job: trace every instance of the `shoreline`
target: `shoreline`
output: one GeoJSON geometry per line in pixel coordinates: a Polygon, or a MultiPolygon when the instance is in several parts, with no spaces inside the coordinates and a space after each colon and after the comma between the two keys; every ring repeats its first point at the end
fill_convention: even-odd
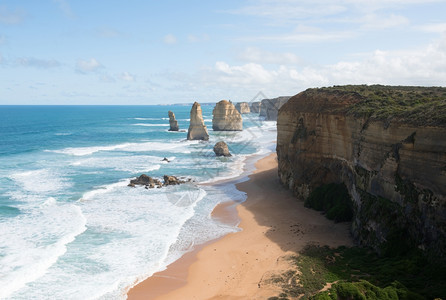
{"type": "MultiPolygon", "coordinates": [[[[222,237],[199,246],[168,266],[166,270],[158,272],[131,288],[127,294],[130,300],[145,299],[235,299],[239,298],[262,299],[278,295],[281,291],[267,280],[273,275],[287,269],[286,256],[294,255],[309,243],[333,246],[353,244],[346,224],[336,224],[328,220],[318,212],[304,207],[302,201],[297,201],[290,191],[281,186],[277,177],[277,162],[275,153],[260,159],[255,164],[255,170],[248,176],[248,180],[236,184],[237,189],[247,194],[247,200],[242,203],[235,203],[237,215],[240,220],[239,227],[242,231],[228,234],[222,237]]],[[[234,213],[228,212],[221,203],[214,208],[213,217],[222,220],[234,213]]],[[[229,202],[226,208],[235,204],[229,202]]]]}

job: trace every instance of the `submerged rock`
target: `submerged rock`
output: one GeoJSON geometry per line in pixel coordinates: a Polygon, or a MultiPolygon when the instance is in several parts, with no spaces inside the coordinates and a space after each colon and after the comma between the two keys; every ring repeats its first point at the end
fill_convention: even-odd
{"type": "Polygon", "coordinates": [[[198,102],[194,102],[190,112],[190,125],[188,130],[187,139],[190,140],[209,140],[209,135],[206,127],[203,120],[202,114],[202,110],[200,105],[198,102]]]}
{"type": "Polygon", "coordinates": [[[213,110],[213,118],[212,122],[214,131],[239,131],[243,130],[243,123],[241,115],[230,101],[224,100],[220,100],[216,105],[213,110]]]}
{"type": "Polygon", "coordinates": [[[240,114],[245,114],[250,113],[250,108],[248,103],[246,102],[239,102],[241,103],[237,103],[235,107],[236,107],[236,108],[240,114]]]}
{"type": "Polygon", "coordinates": [[[223,156],[227,157],[232,156],[229,151],[227,144],[223,141],[217,142],[214,146],[213,150],[217,157],[218,156],[223,156]]]}
{"type": "Polygon", "coordinates": [[[179,129],[178,123],[175,117],[175,115],[172,111],[168,111],[169,121],[170,127],[169,131],[178,131],[179,129]]]}

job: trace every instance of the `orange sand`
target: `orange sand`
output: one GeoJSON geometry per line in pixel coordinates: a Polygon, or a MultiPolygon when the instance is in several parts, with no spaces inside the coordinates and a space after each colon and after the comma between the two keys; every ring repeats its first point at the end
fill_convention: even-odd
{"type": "MultiPolygon", "coordinates": [[[[184,299],[266,299],[272,296],[277,296],[280,291],[265,280],[271,274],[286,270],[287,266],[281,258],[296,253],[309,243],[334,246],[345,245],[352,245],[347,224],[334,224],[319,213],[304,207],[302,202],[297,200],[290,191],[281,186],[278,179],[276,154],[272,154],[256,163],[256,170],[248,181],[236,185],[238,189],[247,193],[247,201],[236,207],[240,220],[241,232],[230,234],[216,241],[202,246],[170,265],[165,271],[157,273],[130,290],[127,298],[132,300],[141,299],[173,300],[184,299]]],[[[219,207],[213,212],[215,216],[223,218],[228,217],[227,211],[231,209],[230,203],[219,207]]]]}

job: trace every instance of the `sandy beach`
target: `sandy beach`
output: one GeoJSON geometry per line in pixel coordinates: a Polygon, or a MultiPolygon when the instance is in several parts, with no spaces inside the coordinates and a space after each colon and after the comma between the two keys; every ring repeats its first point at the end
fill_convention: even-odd
{"type": "MultiPolygon", "coordinates": [[[[307,243],[335,246],[353,244],[348,229],[348,224],[336,224],[326,218],[318,212],[304,207],[302,202],[297,200],[290,191],[281,186],[278,179],[276,153],[256,162],[256,169],[246,182],[237,184],[238,189],[247,193],[247,201],[235,207],[241,221],[239,226],[242,230],[199,247],[172,264],[164,271],[155,274],[130,290],[128,294],[128,299],[233,299],[265,299],[279,294],[280,290],[268,281],[272,274],[277,274],[288,269],[289,265],[285,257],[297,254],[307,243]]],[[[233,218],[233,203],[228,203],[215,208],[213,215],[218,218],[233,218]]]]}

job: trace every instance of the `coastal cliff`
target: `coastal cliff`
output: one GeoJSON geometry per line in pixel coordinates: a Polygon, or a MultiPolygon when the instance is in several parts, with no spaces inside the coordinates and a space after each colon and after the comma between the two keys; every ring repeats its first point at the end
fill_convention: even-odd
{"type": "Polygon", "coordinates": [[[403,248],[419,248],[441,257],[445,257],[446,234],[446,88],[397,87],[379,86],[343,86],[307,90],[293,97],[279,109],[277,128],[278,132],[277,149],[280,181],[302,199],[307,199],[317,188],[332,183],[345,184],[352,201],[353,216],[351,232],[359,244],[371,246],[379,252],[390,252],[403,248]]]}
{"type": "Polygon", "coordinates": [[[277,98],[269,99],[263,99],[261,102],[259,109],[259,115],[265,118],[265,120],[270,121],[276,121],[278,116],[278,110],[292,97],[288,96],[282,96],[277,98]]]}
{"type": "Polygon", "coordinates": [[[170,127],[169,131],[179,131],[178,121],[176,120],[175,115],[172,111],[169,110],[168,112],[169,122],[170,127]]]}
{"type": "Polygon", "coordinates": [[[213,118],[212,122],[214,131],[239,131],[243,130],[243,121],[241,115],[232,102],[225,100],[220,100],[216,105],[213,110],[213,118]]]}

